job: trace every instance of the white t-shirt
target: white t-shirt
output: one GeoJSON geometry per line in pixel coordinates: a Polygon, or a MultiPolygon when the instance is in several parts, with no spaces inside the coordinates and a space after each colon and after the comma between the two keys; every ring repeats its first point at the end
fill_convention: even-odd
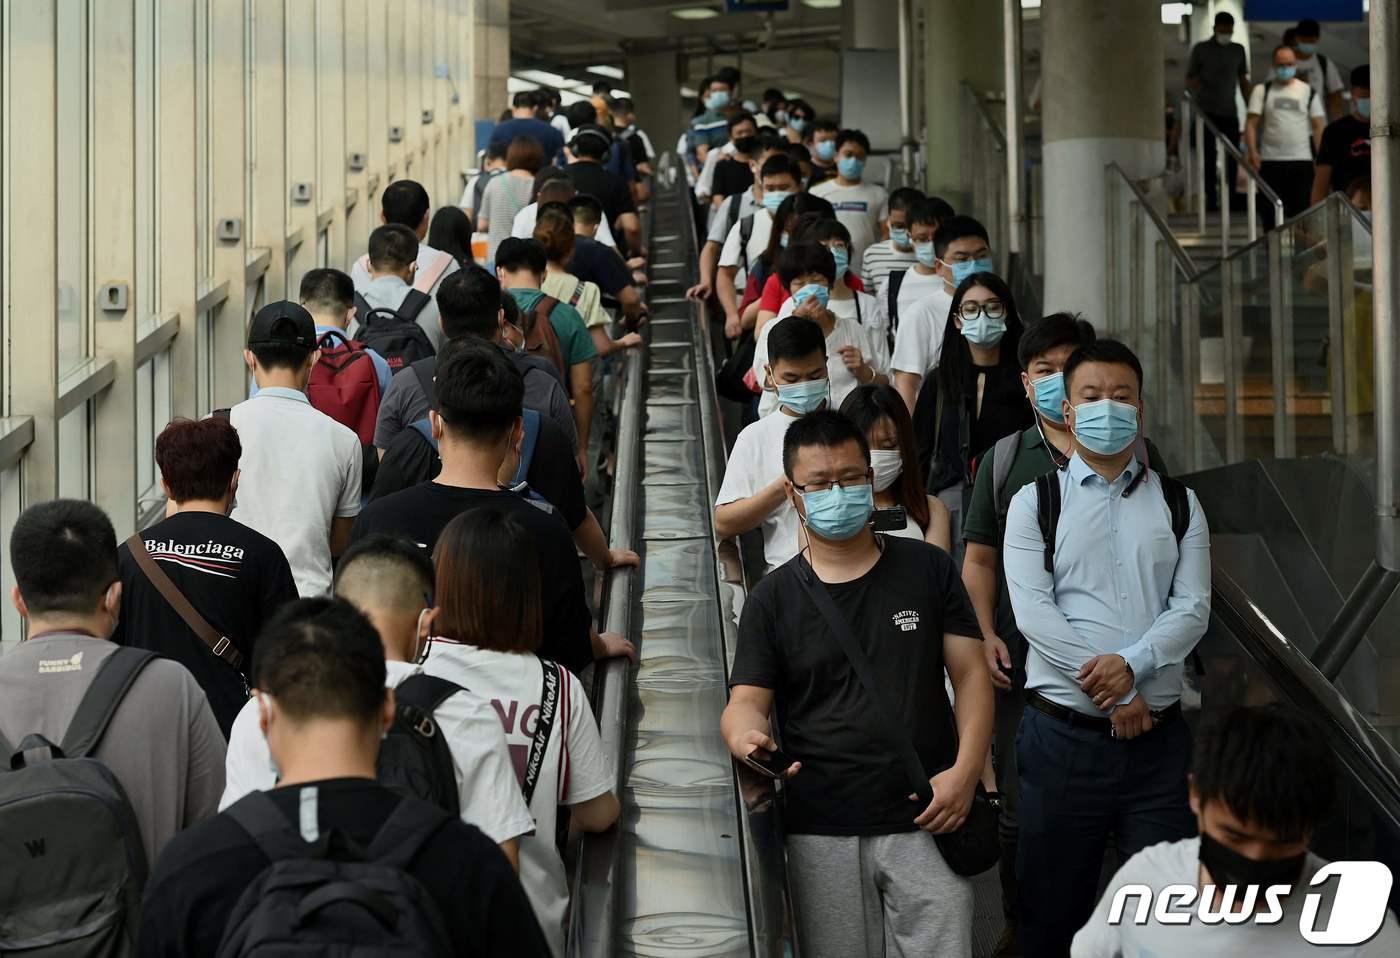
{"type": "MultiPolygon", "coordinates": [[[[839,350],[849,345],[859,348],[866,360],[877,373],[889,374],[888,344],[882,330],[868,324],[876,309],[874,298],[857,292],[850,301],[830,301],[829,307],[838,320],[826,339],[827,361],[831,408],[839,408],[847,396],[860,384],[842,360],[839,350]],[[855,316],[857,299],[859,299],[863,323],[857,323],[855,316]]],[[[770,332],[778,322],[792,314],[795,301],[790,297],[781,307],[775,319],[765,324],[756,341],[753,371],[759,383],[764,383],[768,352],[767,344],[770,332]]],[[[776,390],[765,389],[760,398],[758,411],[761,418],[779,407],[776,390]]]]}
{"type": "Polygon", "coordinates": [[[718,149],[709,150],[694,188],[695,195],[702,201],[706,201],[713,195],[713,179],[718,162],[723,158],[733,157],[737,151],[731,140],[725,143],[718,149]]]}
{"type": "MultiPolygon", "coordinates": [[[[531,834],[535,826],[518,786],[498,719],[486,701],[465,690],[449,696],[434,713],[434,719],[444,735],[453,756],[461,817],[497,844],[531,834]]],[[[257,701],[251,698],[238,713],[230,734],[226,759],[226,786],[219,805],[221,811],[253,791],[265,791],[275,787],[279,774],[259,726],[257,701]]],[[[386,661],[386,688],[395,688],[421,669],[412,663],[386,661]]]]}
{"type": "Polygon", "coordinates": [[[1273,82],[1258,84],[1252,89],[1247,113],[1261,116],[1258,139],[1258,147],[1261,158],[1266,161],[1311,161],[1313,157],[1311,146],[1312,128],[1309,118],[1325,119],[1322,94],[1313,92],[1306,81],[1296,78],[1282,86],[1273,82]]]}
{"type": "MultiPolygon", "coordinates": [[[[597,727],[580,681],[565,669],[561,669],[563,682],[556,716],[530,809],[535,822],[535,835],[521,839],[519,878],[555,956],[564,955],[564,917],[570,900],[564,867],[555,843],[558,805],[577,805],[611,791],[614,773],[603,751],[597,727]]],[[[454,681],[468,688],[492,706],[505,735],[517,782],[523,782],[525,766],[539,711],[543,677],[542,661],[533,654],[517,654],[486,650],[436,639],[424,668],[427,673],[454,681]]]]}
{"type": "Polygon", "coordinates": [[[834,177],[812,187],[810,191],[813,195],[826,199],[834,206],[837,219],[850,231],[852,244],[850,266],[853,273],[859,276],[864,250],[879,238],[879,224],[887,214],[888,195],[884,187],[864,182],[842,187],[834,177]]]}
{"type": "Polygon", "coordinates": [[[733,225],[727,235],[718,260],[718,266],[740,266],[735,276],[735,289],[742,294],[746,280],[746,270],[741,264],[745,262],[751,264],[757,261],[766,249],[771,236],[772,216],[765,208],[759,208],[752,213],[752,221],[751,234],[747,243],[744,247],[746,257],[741,260],[740,249],[744,219],[742,218],[733,225]]]}
{"type": "Polygon", "coordinates": [[[901,297],[899,325],[896,330],[894,351],[891,364],[892,370],[924,376],[938,365],[941,355],[945,327],[953,299],[940,278],[938,287],[922,296],[906,311],[901,297]]]}
{"type": "Polygon", "coordinates": [[[1335,62],[1329,57],[1324,75],[1320,54],[1316,54],[1306,59],[1296,60],[1297,77],[1305,81],[1317,92],[1319,99],[1330,93],[1343,92],[1346,88],[1335,62]]]}
{"type": "MultiPolygon", "coordinates": [[[[738,435],[729,457],[716,506],[751,497],[783,475],[782,454],[783,439],[788,428],[797,419],[779,409],[744,427],[738,435]]],[[[790,559],[797,553],[798,517],[792,505],[785,500],[760,523],[768,572],[790,559]]]]}
{"type": "MultiPolygon", "coordinates": [[[[523,239],[532,239],[537,220],[538,203],[530,203],[519,211],[515,216],[512,223],[511,236],[523,239]]],[[[595,237],[596,241],[610,247],[616,248],[616,243],[605,215],[600,222],[598,231],[595,237]]]]}
{"type": "Polygon", "coordinates": [[[240,477],[232,518],[277,542],[285,554],[302,598],[328,594],[332,579],[330,532],[333,518],[353,518],[360,513],[362,474],[362,446],[355,432],[311,406],[305,393],[290,389],[267,386],[254,397],[232,407],[229,416],[241,442],[240,477]]]}
{"type": "MultiPolygon", "coordinates": [[[[942,292],[947,298],[947,302],[951,306],[951,295],[946,294],[946,284],[942,277],[936,273],[926,275],[921,274],[911,267],[904,272],[899,287],[897,299],[897,312],[901,321],[915,311],[921,301],[942,292]]],[[[882,304],[888,308],[888,289],[885,289],[882,304]]]]}
{"type": "MultiPolygon", "coordinates": [[[[1239,956],[1269,956],[1273,958],[1306,958],[1310,956],[1392,956],[1400,954],[1400,934],[1394,916],[1388,912],[1379,933],[1363,946],[1313,946],[1303,939],[1298,929],[1306,896],[1296,891],[1282,901],[1284,917],[1275,923],[1205,924],[1198,919],[1199,900],[1172,907],[1171,912],[1190,912],[1193,917],[1187,923],[1166,925],[1155,920],[1157,900],[1153,900],[1146,924],[1136,925],[1132,920],[1143,896],[1127,896],[1121,923],[1113,926],[1107,923],[1117,889],[1128,883],[1145,884],[1157,894],[1168,884],[1199,885],[1199,837],[1149,846],[1130,858],[1113,877],[1088,923],[1075,936],[1071,950],[1072,958],[1158,958],[1162,956],[1188,955],[1192,958],[1235,958],[1239,956]]],[[[1305,889],[1311,878],[1326,862],[1309,852],[1298,887],[1305,889]]],[[[1329,895],[1322,894],[1324,905],[1314,927],[1325,928],[1330,914],[1329,895]]]]}

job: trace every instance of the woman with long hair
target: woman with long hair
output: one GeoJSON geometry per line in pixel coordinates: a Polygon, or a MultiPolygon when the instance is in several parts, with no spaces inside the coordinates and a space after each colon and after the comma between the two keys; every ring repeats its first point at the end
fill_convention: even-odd
{"type": "Polygon", "coordinates": [[[907,520],[902,529],[889,530],[890,535],[923,540],[950,552],[951,544],[950,517],[947,508],[940,500],[926,492],[915,439],[913,422],[900,394],[891,385],[868,385],[859,387],[847,396],[839,409],[864,432],[870,447],[875,505],[877,510],[901,507],[907,520]]]}
{"type": "Polygon", "coordinates": [[[961,524],[977,458],[1001,437],[1028,427],[1035,419],[1021,382],[1017,348],[1023,327],[1011,290],[1004,280],[990,272],[978,272],[966,278],[956,289],[943,333],[943,349],[939,366],[924,379],[915,406],[913,420],[928,491],[938,496],[950,510],[954,559],[961,559],[961,524]]]}
{"type": "Polygon", "coordinates": [[[435,213],[431,221],[427,238],[427,244],[437,250],[451,254],[462,269],[474,263],[471,245],[473,227],[470,217],[458,206],[444,206],[435,213]]]}

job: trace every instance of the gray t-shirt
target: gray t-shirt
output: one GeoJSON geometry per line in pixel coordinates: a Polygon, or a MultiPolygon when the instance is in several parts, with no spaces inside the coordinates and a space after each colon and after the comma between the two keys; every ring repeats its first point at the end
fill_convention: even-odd
{"type": "MultiPolygon", "coordinates": [[[[225,741],[201,688],[183,665],[160,658],[148,664],[128,690],[92,756],[108,767],[125,790],[140,827],[148,862],[153,865],[162,848],[178,832],[216,813],[225,782],[225,741]]],[[[55,633],[22,641],[0,659],[0,732],[13,746],[33,732],[59,744],[102,661],[119,647],[108,641],[74,633],[55,633]]]]}
{"type": "Polygon", "coordinates": [[[1223,45],[1211,39],[1197,43],[1192,49],[1187,74],[1189,79],[1199,79],[1201,87],[1195,98],[1205,113],[1213,115],[1237,115],[1235,94],[1240,78],[1248,78],[1247,54],[1244,47],[1238,43],[1223,45]]]}

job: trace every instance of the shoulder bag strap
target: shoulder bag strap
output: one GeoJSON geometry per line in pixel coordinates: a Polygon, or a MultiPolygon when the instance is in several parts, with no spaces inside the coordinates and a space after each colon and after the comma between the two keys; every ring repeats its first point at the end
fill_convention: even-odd
{"type": "Polygon", "coordinates": [[[69,724],[60,747],[67,758],[82,758],[89,754],[100,742],[116,710],[126,693],[144,668],[158,656],[149,650],[120,646],[102,662],[69,724]]]}
{"type": "MultiPolygon", "coordinates": [[[[310,843],[304,840],[301,834],[268,794],[263,791],[253,791],[227,808],[225,812],[252,838],[259,849],[272,863],[283,860],[312,857],[314,851],[310,843]]],[[[315,815],[317,808],[317,790],[313,785],[300,789],[303,814],[315,815]]]]}
{"type": "Polygon", "coordinates": [[[524,779],[521,788],[526,806],[530,804],[542,773],[544,758],[557,714],[562,693],[562,676],[558,664],[550,660],[540,659],[543,675],[539,714],[535,732],[528,750],[524,779]]]}
{"type": "Polygon", "coordinates": [[[412,675],[402,681],[395,689],[396,700],[431,715],[452,695],[467,690],[462,686],[449,680],[419,672],[412,675]]]}
{"type": "Polygon", "coordinates": [[[433,836],[454,817],[444,810],[428,802],[405,799],[400,801],[373,839],[365,852],[369,860],[406,871],[418,854],[433,836]]]}
{"type": "Polygon", "coordinates": [[[998,440],[994,447],[993,460],[992,491],[994,507],[999,518],[1003,518],[1006,510],[1005,487],[1009,479],[1009,475],[1018,455],[1022,434],[1018,432],[1005,436],[998,440]]]}
{"type": "Polygon", "coordinates": [[[823,617],[864,689],[888,743],[895,747],[910,787],[924,805],[932,800],[932,792],[927,773],[908,733],[890,712],[886,696],[881,693],[868,659],[859,645],[848,624],[837,608],[805,557],[799,557],[797,575],[800,583],[823,617]]]}
{"type": "Polygon", "coordinates": [[[193,606],[149,553],[140,532],[131,536],[126,543],[139,567],[149,581],[161,594],[176,613],[216,657],[241,672],[242,655],[230,640],[213,627],[193,606]]]}
{"type": "Polygon", "coordinates": [[[412,363],[410,366],[423,392],[425,399],[431,408],[434,401],[435,393],[434,385],[436,357],[431,357],[412,363]]]}
{"type": "Polygon", "coordinates": [[[427,293],[415,288],[410,289],[396,312],[400,319],[407,322],[416,322],[418,316],[432,301],[432,297],[427,293]]]}
{"type": "Polygon", "coordinates": [[[1061,501],[1058,472],[1053,472],[1036,477],[1035,481],[1037,492],[1037,518],[1044,545],[1044,569],[1053,575],[1057,528],[1061,510],[1061,501]]]}
{"type": "Polygon", "coordinates": [[[431,292],[434,286],[444,274],[453,259],[452,254],[445,252],[440,252],[436,260],[425,270],[418,271],[412,288],[426,294],[431,292]]]}
{"type": "Polygon", "coordinates": [[[528,408],[522,408],[523,433],[520,456],[518,466],[512,481],[513,486],[525,481],[531,465],[540,429],[540,413],[536,410],[528,408]]]}

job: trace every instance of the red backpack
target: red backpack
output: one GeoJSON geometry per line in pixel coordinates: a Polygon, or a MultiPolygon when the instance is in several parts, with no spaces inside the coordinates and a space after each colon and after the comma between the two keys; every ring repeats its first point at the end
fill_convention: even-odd
{"type": "Polygon", "coordinates": [[[317,344],[322,353],[311,373],[307,391],[311,405],[356,432],[361,442],[367,444],[372,442],[381,398],[377,372],[370,354],[363,343],[350,339],[338,331],[324,333],[317,344]]]}

